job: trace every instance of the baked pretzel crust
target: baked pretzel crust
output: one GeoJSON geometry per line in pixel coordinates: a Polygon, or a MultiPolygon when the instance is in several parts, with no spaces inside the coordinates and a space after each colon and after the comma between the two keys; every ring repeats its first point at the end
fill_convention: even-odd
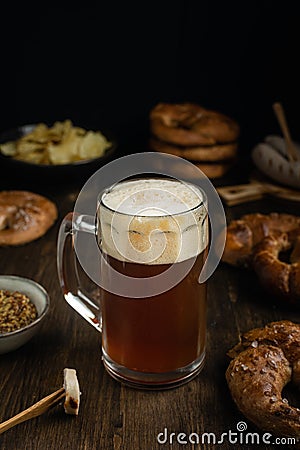
{"type": "Polygon", "coordinates": [[[300,383],[300,325],[286,320],[268,323],[265,327],[251,330],[241,336],[241,342],[228,351],[227,355],[232,359],[229,364],[225,375],[232,397],[239,410],[258,427],[275,435],[300,438],[300,409],[289,404],[288,400],[282,397],[282,390],[290,381],[299,387],[300,383]]]}
{"type": "Polygon", "coordinates": [[[48,229],[52,226],[57,218],[58,214],[57,208],[54,202],[43,196],[32,192],[26,191],[10,190],[12,191],[0,191],[0,246],[16,246],[25,244],[34,240],[45,234],[48,229]]]}
{"type": "Polygon", "coordinates": [[[227,143],[236,141],[238,139],[240,130],[237,122],[226,115],[216,111],[204,108],[196,104],[187,102],[178,104],[164,103],[158,103],[150,112],[150,130],[153,135],[160,140],[172,144],[186,146],[213,145],[221,143],[227,143]]]}

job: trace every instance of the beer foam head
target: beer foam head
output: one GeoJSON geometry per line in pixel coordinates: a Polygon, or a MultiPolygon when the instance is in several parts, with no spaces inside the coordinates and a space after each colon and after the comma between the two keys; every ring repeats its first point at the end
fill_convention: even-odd
{"type": "Polygon", "coordinates": [[[117,184],[102,195],[98,213],[98,228],[102,247],[104,251],[117,259],[148,264],[168,264],[187,259],[197,255],[207,246],[208,237],[207,226],[204,220],[207,215],[205,200],[202,192],[193,185],[175,180],[153,178],[127,181],[117,184]]]}

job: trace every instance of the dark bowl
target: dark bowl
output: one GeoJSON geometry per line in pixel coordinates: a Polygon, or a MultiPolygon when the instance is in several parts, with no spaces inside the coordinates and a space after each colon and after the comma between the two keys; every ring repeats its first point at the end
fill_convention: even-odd
{"type": "Polygon", "coordinates": [[[23,327],[13,331],[1,334],[0,335],[0,355],[17,349],[29,341],[39,330],[46,317],[49,310],[50,300],[48,293],[39,283],[31,279],[13,275],[0,275],[0,289],[7,290],[12,292],[17,291],[27,295],[37,308],[37,318],[31,323],[23,327]]]}
{"type": "MultiPolygon", "coordinates": [[[[86,179],[108,162],[113,159],[117,148],[117,141],[114,135],[109,131],[100,129],[101,133],[113,144],[105,152],[103,156],[91,159],[65,164],[37,164],[15,159],[13,157],[4,155],[0,152],[0,166],[5,177],[11,181],[18,179],[33,182],[37,181],[40,183],[53,183],[62,182],[68,184],[86,179]]],[[[18,139],[31,131],[37,124],[27,124],[0,133],[0,144],[9,141],[13,141],[18,139]]]]}

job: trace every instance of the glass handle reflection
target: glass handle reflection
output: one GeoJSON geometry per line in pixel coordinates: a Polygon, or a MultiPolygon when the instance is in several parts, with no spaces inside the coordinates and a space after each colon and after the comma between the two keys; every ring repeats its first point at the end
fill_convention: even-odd
{"type": "Polygon", "coordinates": [[[88,293],[84,291],[80,281],[79,272],[80,268],[76,256],[74,245],[75,236],[78,231],[91,233],[95,234],[95,229],[94,218],[90,216],[77,215],[71,212],[64,217],[61,223],[59,230],[57,244],[57,268],[58,276],[63,295],[68,304],[90,324],[100,332],[102,328],[102,323],[100,311],[100,307],[96,304],[88,293]]]}

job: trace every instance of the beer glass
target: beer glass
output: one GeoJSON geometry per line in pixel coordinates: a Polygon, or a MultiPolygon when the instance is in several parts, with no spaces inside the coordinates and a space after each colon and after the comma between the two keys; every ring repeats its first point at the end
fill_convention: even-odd
{"type": "Polygon", "coordinates": [[[209,242],[209,225],[206,195],[198,186],[168,177],[145,177],[121,181],[99,193],[94,217],[72,213],[67,214],[60,226],[57,251],[58,274],[65,300],[83,317],[101,333],[103,363],[109,374],[117,380],[133,387],[148,389],[164,389],[178,386],[194,378],[202,369],[205,358],[206,330],[206,282],[200,283],[199,276],[207,257],[209,242]],[[97,247],[97,257],[91,258],[88,246],[83,245],[82,252],[93,266],[95,275],[90,283],[95,286],[97,295],[92,295],[83,290],[78,269],[78,259],[76,253],[76,238],[92,233],[95,239],[92,244],[97,247]]]}

